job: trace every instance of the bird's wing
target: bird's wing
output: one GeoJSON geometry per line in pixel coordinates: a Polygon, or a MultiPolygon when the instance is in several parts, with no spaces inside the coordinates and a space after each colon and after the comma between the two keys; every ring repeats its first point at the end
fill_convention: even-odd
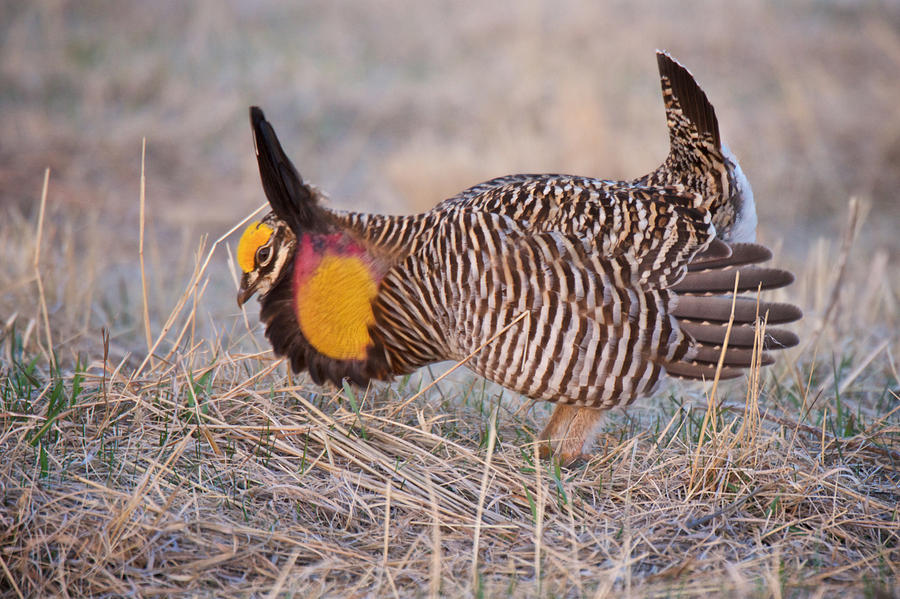
{"type": "Polygon", "coordinates": [[[512,186],[519,186],[531,180],[545,176],[538,174],[531,174],[522,173],[500,176],[477,184],[463,190],[451,197],[438,204],[434,209],[441,210],[457,208],[466,205],[471,206],[471,200],[475,200],[489,191],[512,186]]]}
{"type": "Polygon", "coordinates": [[[667,234],[613,245],[606,252],[592,235],[529,231],[509,217],[483,210],[462,209],[446,212],[431,243],[387,272],[373,306],[376,322],[372,331],[394,372],[408,372],[424,364],[441,359],[462,359],[474,353],[468,366],[489,379],[534,398],[603,407],[628,401],[652,387],[667,362],[680,359],[689,348],[689,339],[680,332],[671,315],[674,294],[665,289],[683,278],[688,260],[710,242],[702,216],[697,222],[673,216],[667,234]]]}
{"type": "MultiPolygon", "coordinates": [[[[510,218],[523,229],[534,233],[555,231],[563,234],[580,236],[592,241],[599,252],[606,254],[633,251],[639,255],[660,239],[671,241],[673,231],[689,232],[703,246],[715,236],[707,211],[702,208],[703,198],[682,186],[655,187],[618,185],[609,181],[566,175],[519,175],[496,179],[472,188],[480,193],[463,194],[436,207],[435,212],[450,212],[460,209],[493,213],[510,218]]],[[[669,261],[681,263],[680,256],[668,256],[669,261]]]]}

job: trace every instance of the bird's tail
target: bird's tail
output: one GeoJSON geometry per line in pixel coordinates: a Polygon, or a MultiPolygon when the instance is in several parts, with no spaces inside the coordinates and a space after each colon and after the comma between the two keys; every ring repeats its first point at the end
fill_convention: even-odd
{"type": "MultiPolygon", "coordinates": [[[[725,341],[728,346],[724,353],[720,378],[734,378],[742,375],[744,369],[771,364],[774,360],[767,352],[796,346],[800,340],[793,332],[780,328],[766,328],[764,337],[757,339],[757,322],[763,321],[770,327],[795,321],[803,317],[800,309],[790,304],[759,301],[757,292],[791,285],[795,277],[788,271],[758,265],[772,258],[771,252],[763,246],[750,243],[730,244],[731,254],[721,258],[709,251],[709,259],[695,259],[688,267],[688,271],[682,280],[671,288],[677,295],[677,303],[672,313],[681,329],[693,339],[689,351],[680,360],[666,364],[665,368],[670,375],[684,378],[713,380],[725,341]],[[737,293],[746,295],[732,296],[738,275],[737,293]]],[[[723,244],[717,240],[713,244],[723,244]]]]}
{"type": "Polygon", "coordinates": [[[657,57],[670,141],[669,155],[660,167],[640,182],[646,184],[662,185],[681,184],[704,196],[706,208],[710,210],[720,239],[729,242],[755,242],[757,220],[752,190],[735,157],[722,141],[714,108],[690,72],[665,52],[657,52],[657,57]]]}

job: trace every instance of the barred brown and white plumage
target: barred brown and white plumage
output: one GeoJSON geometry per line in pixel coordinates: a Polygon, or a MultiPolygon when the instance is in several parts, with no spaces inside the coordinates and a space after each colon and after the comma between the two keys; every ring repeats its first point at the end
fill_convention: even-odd
{"type": "MultiPolygon", "coordinates": [[[[237,248],[243,274],[238,304],[260,292],[266,333],[277,355],[287,356],[294,371],[308,371],[314,382],[351,380],[359,385],[405,373],[435,361],[472,359],[466,364],[478,374],[534,399],[559,404],[542,436],[566,463],[586,450],[603,410],[624,405],[653,390],[664,372],[684,378],[712,379],[724,344],[736,273],[740,273],[740,293],[780,287],[794,280],[786,271],[756,266],[772,257],[770,251],[754,243],[756,220],[752,191],[732,154],[721,141],[714,110],[690,73],[664,53],[657,53],[672,148],[661,168],[633,181],[613,181],[566,175],[510,175],[477,184],[421,215],[393,216],[334,211],[323,206],[318,192],[303,181],[283,151],[272,128],[257,107],[250,110],[262,182],[274,213],[247,228],[237,248]]],[[[756,321],[765,314],[772,325],[799,319],[800,311],[792,305],[758,301],[739,297],[721,377],[737,377],[752,363],[756,321]]],[[[768,351],[797,344],[796,335],[783,329],[768,330],[761,363],[771,363],[768,351]]]]}

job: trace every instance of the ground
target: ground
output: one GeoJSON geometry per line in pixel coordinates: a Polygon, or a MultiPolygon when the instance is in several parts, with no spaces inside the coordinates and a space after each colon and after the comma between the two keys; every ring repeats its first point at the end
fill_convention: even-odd
{"type": "Polygon", "coordinates": [[[0,432],[0,595],[376,596],[892,596],[900,592],[900,385],[897,369],[900,323],[900,201],[900,10],[892,3],[596,3],[358,3],[309,2],[287,9],[272,2],[37,2],[0,5],[0,432]],[[536,456],[534,442],[551,408],[511,394],[460,369],[435,382],[447,365],[365,390],[318,388],[274,359],[260,331],[255,306],[236,310],[233,227],[263,202],[245,113],[251,102],[263,106],[302,173],[329,193],[336,207],[384,211],[418,211],[471,184],[502,173],[560,171],[614,178],[639,176],[662,160],[667,144],[653,52],[664,47],[692,70],[716,106],[723,132],[755,188],[762,240],[776,249],[776,261],[799,274],[796,284],[774,295],[802,306],[801,344],[762,372],[715,388],[676,383],[608,419],[594,458],[567,470],[536,456]]]}

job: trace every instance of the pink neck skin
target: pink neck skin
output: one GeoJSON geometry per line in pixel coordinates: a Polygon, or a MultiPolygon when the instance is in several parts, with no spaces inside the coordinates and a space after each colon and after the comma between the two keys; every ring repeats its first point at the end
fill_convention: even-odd
{"type": "Polygon", "coordinates": [[[335,254],[345,256],[355,256],[369,262],[366,250],[343,233],[332,233],[330,234],[302,234],[299,240],[294,265],[294,286],[296,290],[299,285],[309,279],[318,267],[323,257],[328,254],[335,254]]]}

